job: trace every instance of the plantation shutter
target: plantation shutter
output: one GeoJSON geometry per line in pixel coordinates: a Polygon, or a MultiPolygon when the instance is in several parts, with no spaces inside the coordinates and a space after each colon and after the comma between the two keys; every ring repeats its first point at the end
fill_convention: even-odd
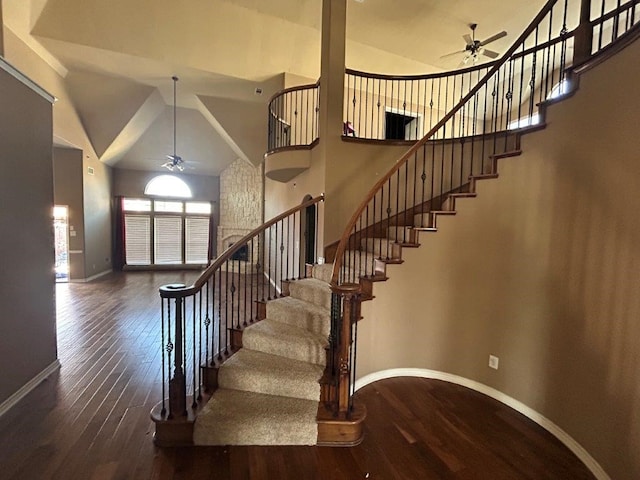
{"type": "Polygon", "coordinates": [[[185,263],[190,264],[206,264],[208,260],[209,226],[209,218],[205,217],[187,217],[185,220],[185,263]]]}
{"type": "Polygon", "coordinates": [[[149,215],[132,215],[126,214],[125,219],[125,261],[127,265],[148,265],[151,263],[150,240],[151,233],[150,228],[151,224],[149,215]]]}
{"type": "Polygon", "coordinates": [[[155,264],[178,264],[182,263],[182,217],[178,216],[156,216],[154,225],[155,229],[154,236],[154,240],[155,264]]]}

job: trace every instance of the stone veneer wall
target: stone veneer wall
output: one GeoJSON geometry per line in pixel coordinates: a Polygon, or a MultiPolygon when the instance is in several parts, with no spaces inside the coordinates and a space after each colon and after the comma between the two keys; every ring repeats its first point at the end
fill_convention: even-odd
{"type": "Polygon", "coordinates": [[[262,223],[262,210],[261,206],[262,196],[262,180],[260,167],[254,167],[242,159],[238,159],[223,171],[220,177],[220,221],[218,229],[218,256],[229,246],[227,238],[244,236],[262,223]]]}

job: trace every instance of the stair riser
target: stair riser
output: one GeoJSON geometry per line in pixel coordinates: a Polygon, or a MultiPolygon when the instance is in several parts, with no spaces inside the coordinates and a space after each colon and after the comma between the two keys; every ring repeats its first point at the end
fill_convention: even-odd
{"type": "Polygon", "coordinates": [[[361,243],[362,248],[378,257],[385,258],[397,259],[401,258],[401,245],[387,239],[371,238],[363,239],[361,243]]]}
{"type": "Polygon", "coordinates": [[[266,308],[266,317],[272,319],[314,332],[323,334],[326,333],[330,323],[330,315],[329,311],[323,314],[314,311],[288,308],[286,304],[280,304],[277,302],[269,302],[266,308]]]}
{"type": "Polygon", "coordinates": [[[304,382],[303,389],[300,388],[301,382],[292,377],[274,375],[269,377],[266,377],[257,372],[247,369],[236,369],[223,367],[218,374],[218,382],[219,388],[248,391],[265,394],[291,397],[312,400],[318,400],[320,397],[320,385],[317,380],[312,380],[304,382]]]}
{"type": "Polygon", "coordinates": [[[309,302],[315,305],[328,309],[331,307],[331,291],[328,285],[325,284],[323,287],[313,288],[309,288],[304,285],[304,281],[297,282],[291,282],[289,285],[289,291],[291,296],[298,299],[309,302]]]}

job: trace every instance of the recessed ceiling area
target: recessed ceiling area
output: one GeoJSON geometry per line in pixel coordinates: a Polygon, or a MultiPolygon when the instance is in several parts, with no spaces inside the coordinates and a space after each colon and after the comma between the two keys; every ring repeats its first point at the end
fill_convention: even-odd
{"type": "MultiPolygon", "coordinates": [[[[322,0],[139,0],[114,4],[114,0],[2,0],[4,25],[64,76],[67,89],[93,147],[101,161],[119,168],[157,170],[172,151],[172,75],[178,75],[178,152],[192,173],[218,174],[229,162],[241,157],[258,166],[266,149],[266,106],[269,98],[292,78],[318,79],[320,68],[320,39],[322,0]]],[[[439,59],[444,54],[464,46],[462,35],[468,32],[468,23],[478,23],[477,36],[483,38],[505,29],[510,35],[492,44],[493,49],[502,53],[517,37],[545,1],[399,0],[347,0],[347,68],[390,74],[415,74],[454,69],[459,59],[439,59]]]]}

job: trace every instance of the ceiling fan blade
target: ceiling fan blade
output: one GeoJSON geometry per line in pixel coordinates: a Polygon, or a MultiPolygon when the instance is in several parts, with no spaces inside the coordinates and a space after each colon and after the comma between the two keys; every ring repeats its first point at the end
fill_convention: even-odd
{"type": "Polygon", "coordinates": [[[464,34],[463,37],[466,43],[466,45],[471,45],[474,43],[471,36],[468,34],[464,34]]]}
{"type": "Polygon", "coordinates": [[[439,58],[442,59],[450,57],[457,55],[459,55],[466,52],[466,50],[461,50],[453,52],[444,55],[439,58]]]}
{"type": "Polygon", "coordinates": [[[494,59],[498,57],[499,55],[499,53],[491,50],[486,49],[482,49],[481,53],[486,56],[492,59],[494,59]]]}
{"type": "Polygon", "coordinates": [[[508,35],[506,31],[502,31],[486,39],[478,45],[483,46],[495,41],[508,35]]]}

